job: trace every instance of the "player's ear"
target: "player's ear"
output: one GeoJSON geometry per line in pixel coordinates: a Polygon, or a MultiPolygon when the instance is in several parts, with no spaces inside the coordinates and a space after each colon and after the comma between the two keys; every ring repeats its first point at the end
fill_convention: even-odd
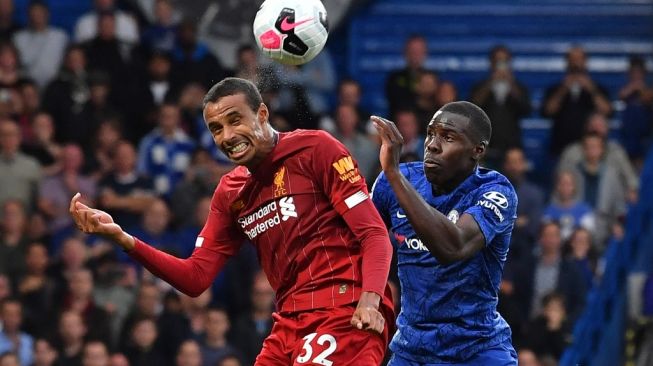
{"type": "Polygon", "coordinates": [[[259,106],[257,113],[258,122],[262,125],[268,122],[269,115],[269,111],[267,107],[263,102],[259,106]]]}
{"type": "Polygon", "coordinates": [[[472,155],[472,159],[477,162],[481,160],[485,154],[488,145],[488,141],[482,140],[474,146],[474,149],[472,155]]]}

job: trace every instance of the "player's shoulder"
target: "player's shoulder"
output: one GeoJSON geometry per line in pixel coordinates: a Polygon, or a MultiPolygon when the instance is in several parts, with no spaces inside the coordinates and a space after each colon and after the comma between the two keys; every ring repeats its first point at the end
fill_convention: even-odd
{"type": "Polygon", "coordinates": [[[477,183],[478,188],[476,190],[477,194],[483,195],[486,198],[490,197],[499,200],[505,200],[516,203],[517,201],[517,197],[515,189],[507,177],[497,171],[484,168],[479,168],[476,173],[477,183]]]}
{"type": "Polygon", "coordinates": [[[215,192],[225,192],[236,189],[240,189],[244,183],[248,180],[251,174],[248,169],[244,166],[238,165],[228,172],[221,177],[219,183],[216,188],[215,192]]]}
{"type": "Polygon", "coordinates": [[[330,141],[337,141],[332,135],[325,131],[321,130],[312,130],[298,129],[293,131],[285,133],[282,133],[284,140],[288,141],[292,141],[293,143],[310,144],[317,142],[330,141]]]}
{"type": "MultiPolygon", "coordinates": [[[[419,161],[414,162],[400,163],[399,167],[402,174],[404,176],[410,181],[412,181],[420,177],[424,177],[423,162],[419,161]]],[[[384,172],[382,171],[375,180],[381,184],[387,184],[387,178],[384,172]]]]}

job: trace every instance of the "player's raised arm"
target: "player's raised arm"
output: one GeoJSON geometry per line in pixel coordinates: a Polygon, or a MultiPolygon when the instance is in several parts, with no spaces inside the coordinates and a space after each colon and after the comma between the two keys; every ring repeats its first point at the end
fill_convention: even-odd
{"type": "MultiPolygon", "coordinates": [[[[401,174],[399,166],[399,159],[403,142],[403,138],[392,121],[379,117],[373,116],[372,120],[381,137],[380,162],[385,175],[409,221],[422,242],[440,263],[447,264],[466,259],[472,256],[484,247],[486,240],[479,226],[472,216],[464,213],[455,223],[426,202],[421,194],[417,192],[406,178],[401,174]]],[[[474,152],[480,156],[485,150],[485,144],[474,145],[467,139],[462,130],[456,130],[454,124],[438,131],[435,123],[431,122],[426,142],[425,167],[429,166],[435,169],[441,170],[445,168],[448,162],[434,159],[428,152],[434,150],[440,150],[443,139],[447,143],[453,143],[457,140],[469,144],[453,154],[463,154],[465,147],[472,156],[474,152]]],[[[474,170],[475,162],[470,172],[464,172],[457,177],[453,171],[449,173],[448,184],[439,185],[438,189],[446,191],[451,187],[456,187],[474,170]]]]}
{"type": "Polygon", "coordinates": [[[229,257],[209,247],[197,247],[190,258],[184,259],[178,258],[154,248],[125,232],[113,219],[110,215],[103,211],[89,207],[79,201],[81,196],[78,192],[71,200],[69,211],[78,229],[86,233],[97,234],[117,243],[133,258],[155,275],[170,283],[173,287],[190,296],[198,296],[209,287],[217,273],[229,257]]]}

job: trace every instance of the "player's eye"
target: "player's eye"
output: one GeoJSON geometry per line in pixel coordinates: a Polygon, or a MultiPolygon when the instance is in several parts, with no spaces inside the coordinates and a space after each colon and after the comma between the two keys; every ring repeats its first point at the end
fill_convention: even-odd
{"type": "Polygon", "coordinates": [[[240,124],[241,120],[240,118],[234,118],[231,122],[232,125],[236,125],[240,124]]]}
{"type": "Polygon", "coordinates": [[[454,139],[450,134],[449,136],[448,134],[444,136],[444,140],[447,142],[453,142],[454,140],[454,139]]]}

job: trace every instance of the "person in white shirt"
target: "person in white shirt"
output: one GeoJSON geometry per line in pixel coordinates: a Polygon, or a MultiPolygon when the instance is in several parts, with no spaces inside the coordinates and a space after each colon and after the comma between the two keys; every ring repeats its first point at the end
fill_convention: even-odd
{"type": "Polygon", "coordinates": [[[131,14],[124,12],[115,8],[114,0],[95,0],[95,10],[85,14],[79,18],[75,26],[74,37],[75,41],[80,43],[94,38],[98,32],[98,18],[100,13],[109,11],[114,13],[116,24],[116,37],[123,42],[134,44],[139,41],[139,34],[137,22],[131,14]]]}
{"type": "Polygon", "coordinates": [[[45,2],[35,1],[30,3],[28,10],[29,23],[29,27],[15,33],[13,37],[13,41],[19,52],[21,60],[27,74],[34,79],[40,88],[44,88],[56,75],[60,68],[64,53],[68,43],[68,37],[64,31],[49,25],[49,10],[45,2]]]}

